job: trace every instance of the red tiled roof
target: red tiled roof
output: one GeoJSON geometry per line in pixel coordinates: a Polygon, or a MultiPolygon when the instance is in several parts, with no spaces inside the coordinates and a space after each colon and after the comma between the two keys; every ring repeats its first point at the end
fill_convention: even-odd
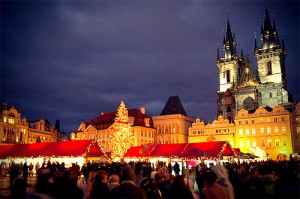
{"type": "Polygon", "coordinates": [[[41,156],[45,157],[49,156],[53,157],[74,156],[74,157],[85,156],[105,156],[99,145],[95,141],[91,140],[81,140],[73,141],[69,140],[71,141],[51,142],[38,143],[28,144],[24,144],[2,145],[0,148],[0,158],[21,157],[36,157],[41,156]]]}
{"type": "MultiPolygon", "coordinates": [[[[117,113],[118,112],[104,112],[104,113],[92,120],[88,122],[87,121],[87,125],[92,125],[96,127],[98,129],[105,129],[112,125],[114,122],[115,117],[117,113]]],[[[151,118],[145,114],[142,113],[139,109],[135,108],[133,109],[128,109],[128,116],[130,117],[134,117],[134,126],[145,126],[145,123],[144,118],[149,118],[150,120],[150,127],[153,128],[153,122],[151,118]]]]}

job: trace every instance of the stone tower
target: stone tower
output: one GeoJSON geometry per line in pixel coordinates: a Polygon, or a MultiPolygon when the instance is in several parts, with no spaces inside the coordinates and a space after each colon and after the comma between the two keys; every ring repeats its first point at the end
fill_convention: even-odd
{"type": "Polygon", "coordinates": [[[226,34],[223,40],[223,49],[224,53],[221,57],[218,49],[217,61],[217,65],[219,69],[219,75],[220,87],[218,93],[218,115],[222,115],[230,121],[232,121],[236,114],[238,110],[242,109],[251,110],[257,108],[258,103],[256,86],[258,85],[257,75],[254,69],[251,64],[248,56],[244,57],[243,51],[241,49],[241,55],[239,58],[237,54],[236,39],[235,34],[232,34],[230,26],[229,18],[227,22],[226,34]]]}
{"type": "Polygon", "coordinates": [[[279,104],[285,106],[289,104],[292,100],[291,96],[287,90],[287,86],[285,64],[285,59],[287,55],[283,39],[281,44],[280,42],[276,25],[274,20],[273,25],[272,24],[268,13],[267,6],[264,13],[264,23],[261,27],[260,40],[261,38],[262,44],[259,48],[255,37],[255,41],[254,54],[257,60],[258,71],[258,75],[260,84],[258,86],[259,102],[260,106],[267,107],[274,107],[279,104]]]}

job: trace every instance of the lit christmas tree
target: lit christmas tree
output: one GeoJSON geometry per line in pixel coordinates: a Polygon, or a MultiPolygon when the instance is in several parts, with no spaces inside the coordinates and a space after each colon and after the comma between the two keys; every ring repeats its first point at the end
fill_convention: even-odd
{"type": "Polygon", "coordinates": [[[133,142],[134,137],[133,136],[133,130],[130,124],[129,123],[128,111],[123,101],[121,101],[118,111],[115,118],[114,129],[115,127],[116,131],[110,134],[111,154],[111,156],[112,160],[121,159],[127,151],[131,146],[133,142]]]}

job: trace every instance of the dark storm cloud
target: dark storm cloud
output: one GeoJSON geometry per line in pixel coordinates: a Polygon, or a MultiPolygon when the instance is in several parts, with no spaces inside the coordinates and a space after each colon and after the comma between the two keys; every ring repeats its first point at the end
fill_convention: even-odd
{"type": "MultiPolygon", "coordinates": [[[[266,3],[259,1],[153,1],[96,1],[64,1],[1,1],[1,102],[5,101],[16,106],[28,120],[40,118],[40,114],[54,123],[57,117],[61,120],[62,129],[68,132],[77,130],[81,121],[91,120],[102,112],[116,111],[122,99],[128,108],[138,108],[145,105],[148,116],[160,114],[169,96],[176,95],[180,97],[188,115],[212,122],[216,116],[217,91],[219,87],[218,76],[218,69],[216,65],[217,47],[221,49],[227,21],[227,9],[231,26],[237,37],[239,53],[241,48],[252,57],[252,64],[256,66],[255,60],[252,56],[254,45],[254,32],[259,36],[260,27],[266,3]]],[[[294,95],[295,100],[299,101],[299,8],[299,1],[267,1],[269,13],[276,22],[279,33],[283,33],[288,54],[286,61],[289,91],[294,95]]]]}

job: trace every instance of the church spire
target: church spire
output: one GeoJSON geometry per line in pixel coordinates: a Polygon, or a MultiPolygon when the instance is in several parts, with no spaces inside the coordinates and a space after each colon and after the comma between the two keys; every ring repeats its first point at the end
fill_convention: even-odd
{"type": "MultiPolygon", "coordinates": [[[[229,20],[229,16],[227,20],[226,34],[223,41],[223,45],[224,55],[225,59],[231,60],[232,59],[237,58],[236,43],[235,33],[233,37],[232,33],[229,20]]],[[[228,14],[228,11],[227,12],[228,14]]]]}

